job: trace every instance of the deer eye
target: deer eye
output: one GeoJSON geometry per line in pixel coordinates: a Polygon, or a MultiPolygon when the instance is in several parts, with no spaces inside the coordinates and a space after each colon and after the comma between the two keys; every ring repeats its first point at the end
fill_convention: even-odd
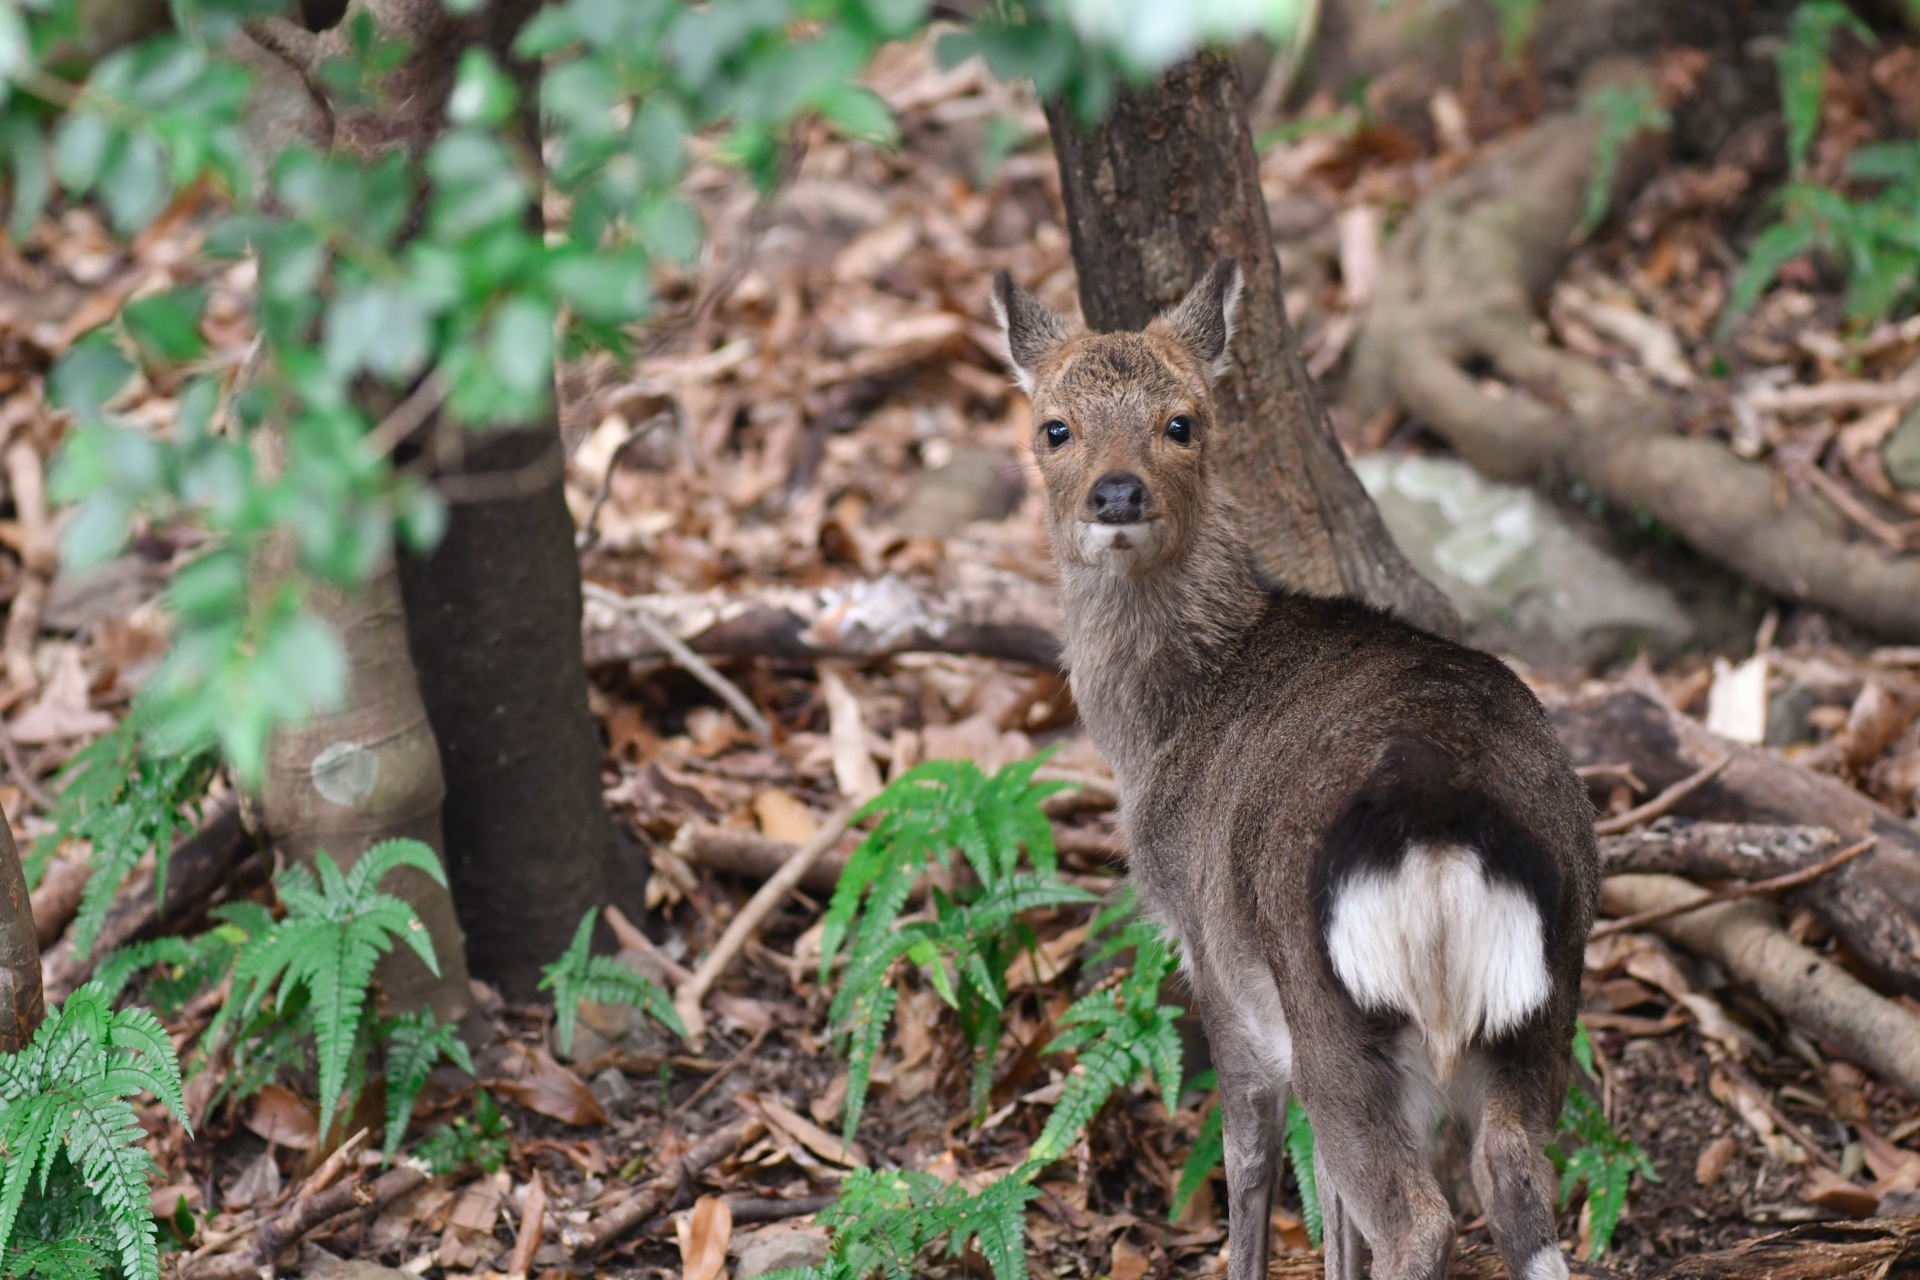
{"type": "Polygon", "coordinates": [[[1166,428],[1166,436],[1175,443],[1183,445],[1190,444],[1194,422],[1191,416],[1179,413],[1170,420],[1166,428]]]}
{"type": "Polygon", "coordinates": [[[1050,446],[1056,449],[1062,447],[1071,440],[1071,430],[1064,422],[1054,419],[1044,424],[1043,430],[1050,446]]]}

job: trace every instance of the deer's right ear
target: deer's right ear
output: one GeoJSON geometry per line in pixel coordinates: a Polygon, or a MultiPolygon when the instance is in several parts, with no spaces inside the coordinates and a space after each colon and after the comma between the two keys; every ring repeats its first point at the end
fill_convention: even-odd
{"type": "Polygon", "coordinates": [[[1034,371],[1048,351],[1070,336],[1064,319],[1014,282],[1004,268],[995,274],[992,290],[992,304],[1005,339],[1008,361],[1018,385],[1031,396],[1034,387],[1034,371]]]}

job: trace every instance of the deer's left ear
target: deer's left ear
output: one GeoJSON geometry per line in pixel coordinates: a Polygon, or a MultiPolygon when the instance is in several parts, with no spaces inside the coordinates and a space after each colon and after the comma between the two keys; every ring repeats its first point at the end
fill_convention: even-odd
{"type": "Polygon", "coordinates": [[[1234,257],[1224,257],[1215,262],[1182,301],[1161,314],[1155,322],[1189,350],[1204,369],[1216,376],[1224,372],[1229,363],[1228,349],[1234,330],[1235,317],[1244,287],[1244,275],[1234,257]]]}
{"type": "Polygon", "coordinates": [[[1065,320],[1013,281],[1009,272],[1003,269],[994,276],[991,300],[1006,343],[1008,363],[1020,388],[1031,396],[1035,385],[1035,370],[1047,354],[1069,336],[1070,328],[1065,320]]]}

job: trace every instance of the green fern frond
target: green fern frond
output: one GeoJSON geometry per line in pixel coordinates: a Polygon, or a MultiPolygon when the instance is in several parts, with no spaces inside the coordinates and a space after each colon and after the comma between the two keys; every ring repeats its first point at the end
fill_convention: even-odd
{"type": "Polygon", "coordinates": [[[175,836],[191,814],[197,821],[199,805],[217,769],[218,754],[210,747],[175,755],[159,755],[140,740],[141,714],[137,711],[75,755],[54,781],[53,830],[37,841],[27,867],[31,881],[36,880],[53,852],[68,839],[90,842],[89,873],[73,928],[75,949],[83,954],[91,948],[119,886],[148,852],[154,853],[157,900],[164,903],[168,865],[175,836]]]}
{"type": "Polygon", "coordinates": [[[590,908],[582,919],[567,951],[555,962],[544,967],[538,989],[554,991],[556,1024],[562,1051],[570,1054],[581,1000],[599,1004],[625,1004],[639,1009],[684,1038],[687,1032],[669,996],[657,983],[613,957],[590,955],[591,937],[598,909],[590,908]]]}
{"type": "Polygon", "coordinates": [[[1309,1117],[1297,1097],[1289,1097],[1284,1140],[1288,1158],[1291,1162],[1302,1206],[1302,1215],[1312,1246],[1319,1249],[1323,1238],[1324,1222],[1322,1207],[1318,1197],[1314,1136],[1309,1117]]]}
{"type": "Polygon", "coordinates": [[[1170,1210],[1170,1217],[1179,1218],[1192,1198],[1224,1161],[1223,1111],[1217,1102],[1208,1107],[1190,1153],[1182,1168],[1170,1210]]]}
{"type": "Polygon", "coordinates": [[[383,1148],[389,1159],[399,1150],[412,1116],[414,1105],[433,1068],[444,1057],[471,1075],[475,1072],[471,1056],[454,1023],[441,1023],[430,1009],[422,1009],[387,1020],[380,1028],[380,1037],[385,1043],[384,1076],[388,1109],[383,1148]]]}
{"type": "Polygon", "coordinates": [[[486,1174],[497,1172],[511,1150],[511,1122],[501,1115],[487,1091],[483,1088],[477,1091],[472,1124],[464,1117],[456,1117],[451,1124],[440,1125],[415,1148],[415,1155],[426,1163],[434,1176],[443,1176],[464,1165],[473,1165],[486,1174]]]}
{"type": "Polygon", "coordinates": [[[919,1254],[944,1240],[947,1256],[960,1257],[969,1242],[976,1241],[996,1280],[1025,1280],[1025,1206],[1040,1193],[1019,1172],[1003,1177],[976,1194],[957,1184],[949,1186],[926,1172],[859,1169],[849,1176],[836,1203],[816,1219],[834,1232],[830,1256],[823,1266],[782,1274],[819,1280],[861,1280],[878,1273],[890,1280],[911,1280],[919,1254]]]}
{"type": "Polygon", "coordinates": [[[410,905],[375,888],[382,877],[401,866],[413,866],[444,886],[445,876],[432,849],[417,840],[391,840],[370,848],[346,874],[324,850],[315,855],[317,875],[300,866],[287,868],[276,882],[287,916],[250,938],[235,960],[233,979],[243,1022],[259,1011],[270,993],[283,1006],[298,988],[308,994],[318,1057],[322,1133],[328,1131],[346,1088],[356,1045],[363,1043],[367,1011],[366,998],[379,957],[403,939],[436,975],[439,969],[429,935],[410,905]]]}
{"type": "Polygon", "coordinates": [[[1632,1177],[1637,1173],[1652,1183],[1662,1181],[1645,1150],[1616,1131],[1593,1098],[1576,1083],[1570,1086],[1559,1122],[1558,1133],[1570,1140],[1570,1155],[1558,1137],[1548,1154],[1561,1171],[1561,1202],[1563,1209],[1584,1182],[1589,1206],[1589,1258],[1598,1261],[1606,1251],[1626,1205],[1632,1177]]]}

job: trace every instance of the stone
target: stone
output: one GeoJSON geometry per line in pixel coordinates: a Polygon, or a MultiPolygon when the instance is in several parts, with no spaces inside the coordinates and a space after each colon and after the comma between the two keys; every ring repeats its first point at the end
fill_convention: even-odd
{"type": "Polygon", "coordinates": [[[1882,444],[1882,461],[1889,481],[1900,490],[1920,490],[1920,402],[1906,411],[1899,423],[1882,444]]]}
{"type": "Polygon", "coordinates": [[[309,1242],[302,1245],[300,1260],[301,1273],[305,1280],[416,1280],[410,1273],[359,1259],[342,1259],[309,1242]]]}
{"type": "Polygon", "coordinates": [[[1694,633],[1691,619],[1665,587],[1640,580],[1620,561],[1594,544],[1533,489],[1491,481],[1457,459],[1374,453],[1353,459],[1354,470],[1379,508],[1389,532],[1413,566],[1446,594],[1465,622],[1469,643],[1496,652],[1511,652],[1527,662],[1552,669],[1584,668],[1622,656],[1636,645],[1664,653],[1678,649],[1694,633]]]}
{"type": "Polygon", "coordinates": [[[593,1079],[589,1087],[593,1095],[603,1108],[611,1112],[624,1109],[634,1096],[632,1086],[623,1072],[616,1067],[609,1067],[593,1079]]]}
{"type": "Polygon", "coordinates": [[[828,1241],[823,1235],[792,1229],[769,1229],[757,1233],[741,1252],[736,1268],[736,1280],[746,1280],[778,1270],[816,1266],[826,1259],[828,1241]]]}

